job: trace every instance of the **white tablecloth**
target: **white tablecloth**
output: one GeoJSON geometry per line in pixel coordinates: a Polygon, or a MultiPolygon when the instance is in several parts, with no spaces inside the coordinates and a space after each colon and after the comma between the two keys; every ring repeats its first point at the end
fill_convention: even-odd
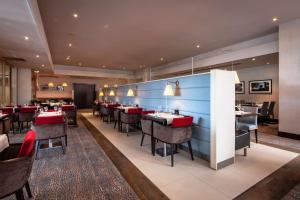
{"type": "Polygon", "coordinates": [[[131,109],[136,109],[139,107],[131,107],[133,106],[129,107],[131,106],[126,107],[122,106],[116,107],[119,109],[123,109],[125,113],[128,113],[128,110],[131,109]]]}
{"type": "Polygon", "coordinates": [[[166,119],[167,123],[167,125],[172,124],[174,118],[181,118],[185,116],[179,115],[175,115],[170,113],[166,113],[158,112],[160,113],[148,114],[149,115],[156,117],[166,119]]]}
{"type": "Polygon", "coordinates": [[[9,147],[9,144],[8,139],[6,135],[0,135],[0,152],[2,152],[5,148],[9,147]]]}
{"type": "Polygon", "coordinates": [[[62,112],[60,111],[56,111],[58,112],[43,112],[39,113],[38,117],[45,117],[54,116],[58,116],[62,115],[62,112]]]}
{"type": "Polygon", "coordinates": [[[248,115],[253,113],[251,112],[239,111],[235,111],[235,114],[239,116],[248,115]]]}

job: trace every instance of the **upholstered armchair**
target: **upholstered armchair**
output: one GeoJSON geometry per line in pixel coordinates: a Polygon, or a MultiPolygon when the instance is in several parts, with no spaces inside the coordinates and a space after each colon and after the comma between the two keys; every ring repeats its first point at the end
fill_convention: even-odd
{"type": "Polygon", "coordinates": [[[123,112],[120,113],[120,118],[121,126],[122,128],[122,124],[126,124],[126,129],[127,135],[128,137],[129,129],[129,125],[133,125],[137,127],[138,123],[139,123],[141,118],[142,108],[136,108],[132,109],[128,109],[128,111],[127,113],[123,112]]]}
{"type": "Polygon", "coordinates": [[[27,123],[27,127],[29,127],[29,125],[28,124],[32,122],[36,112],[37,107],[21,107],[20,109],[19,116],[20,132],[22,131],[23,127],[23,123],[25,122],[27,123]]]}
{"type": "Polygon", "coordinates": [[[66,114],[66,118],[68,119],[68,124],[72,125],[77,126],[77,107],[74,105],[63,105],[62,108],[62,112],[63,110],[66,114]]]}
{"type": "Polygon", "coordinates": [[[34,131],[30,130],[27,134],[22,144],[11,144],[8,148],[1,152],[0,161],[0,178],[1,182],[0,187],[0,198],[2,198],[15,194],[17,199],[18,200],[24,200],[23,189],[24,185],[30,199],[32,195],[28,181],[29,177],[31,173],[32,167],[34,161],[35,149],[35,136],[36,136],[34,131]]]}
{"type": "Polygon", "coordinates": [[[143,144],[145,134],[146,135],[147,135],[151,136],[152,132],[151,134],[152,130],[152,121],[150,120],[144,119],[143,116],[147,114],[151,114],[156,112],[154,111],[142,111],[141,116],[142,114],[141,123],[142,133],[142,137],[140,146],[144,145],[143,144]]]}
{"type": "Polygon", "coordinates": [[[243,106],[244,111],[247,112],[255,113],[257,115],[245,116],[244,116],[238,119],[237,124],[237,129],[244,129],[244,127],[247,127],[249,131],[249,132],[254,131],[255,132],[256,144],[258,141],[258,107],[248,106],[243,106]]]}
{"type": "MultiPolygon", "coordinates": [[[[192,131],[192,127],[193,117],[187,116],[186,117],[178,118],[174,118],[171,126],[166,126],[159,123],[154,122],[153,127],[153,137],[164,143],[172,145],[171,146],[171,165],[173,168],[174,164],[174,154],[175,146],[179,144],[186,143],[188,143],[189,151],[190,151],[191,159],[194,160],[192,148],[191,143],[192,131]]],[[[154,149],[155,147],[155,142],[154,144],[154,149]]]]}

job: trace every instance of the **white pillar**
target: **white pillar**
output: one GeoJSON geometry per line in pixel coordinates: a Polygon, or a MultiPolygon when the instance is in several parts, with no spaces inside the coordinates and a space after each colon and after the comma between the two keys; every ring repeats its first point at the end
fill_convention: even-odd
{"type": "Polygon", "coordinates": [[[17,103],[21,105],[24,104],[29,104],[31,99],[32,99],[32,72],[30,68],[18,68],[17,77],[17,103]]]}

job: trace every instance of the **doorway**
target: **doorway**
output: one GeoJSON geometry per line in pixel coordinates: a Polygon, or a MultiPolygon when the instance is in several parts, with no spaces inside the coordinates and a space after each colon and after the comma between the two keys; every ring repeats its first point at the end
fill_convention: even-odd
{"type": "Polygon", "coordinates": [[[78,109],[92,108],[93,102],[95,98],[96,95],[95,90],[95,84],[83,84],[75,83],[73,84],[74,92],[74,102],[78,109]]]}

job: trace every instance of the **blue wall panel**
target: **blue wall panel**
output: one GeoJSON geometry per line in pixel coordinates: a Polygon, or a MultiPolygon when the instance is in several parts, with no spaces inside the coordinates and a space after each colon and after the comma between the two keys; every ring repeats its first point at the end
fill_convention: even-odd
{"type": "MultiPolygon", "coordinates": [[[[194,117],[194,121],[198,126],[193,128],[193,137],[192,141],[193,149],[202,155],[209,157],[210,147],[210,74],[200,74],[198,75],[174,78],[166,80],[160,80],[133,84],[121,86],[118,88],[117,95],[114,100],[124,104],[138,104],[139,106],[149,110],[153,110],[174,111],[174,109],[179,109],[180,114],[189,115],[194,117]],[[176,96],[170,97],[163,96],[163,94],[167,81],[174,82],[178,80],[179,82],[179,87],[176,91],[176,96]],[[129,88],[133,89],[136,93],[136,97],[126,97],[129,88]]],[[[173,84],[173,88],[175,91],[175,84],[173,84]]],[[[110,100],[114,99],[109,98],[110,100]]]]}

